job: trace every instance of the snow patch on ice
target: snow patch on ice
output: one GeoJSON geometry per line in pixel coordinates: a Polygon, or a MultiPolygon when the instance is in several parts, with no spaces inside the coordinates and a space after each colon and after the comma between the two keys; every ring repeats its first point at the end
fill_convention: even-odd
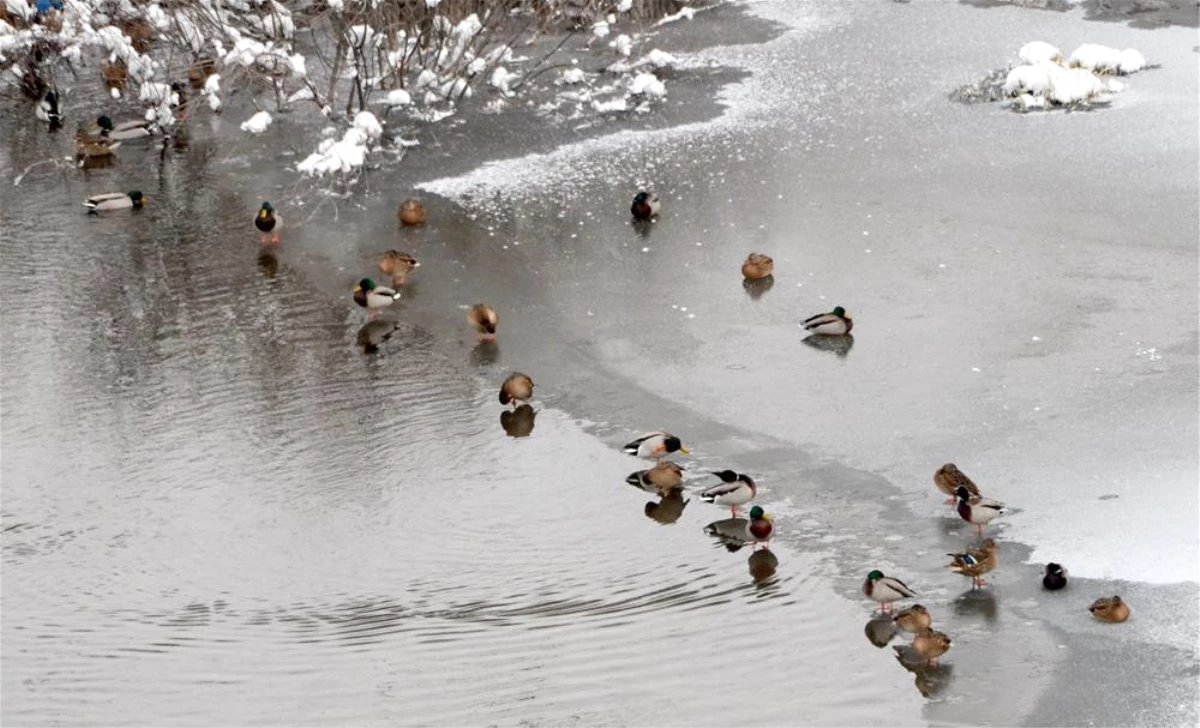
{"type": "Polygon", "coordinates": [[[269,127],[273,120],[271,115],[265,111],[259,111],[246,121],[242,123],[240,127],[242,130],[252,134],[260,134],[265,132],[269,127]]]}

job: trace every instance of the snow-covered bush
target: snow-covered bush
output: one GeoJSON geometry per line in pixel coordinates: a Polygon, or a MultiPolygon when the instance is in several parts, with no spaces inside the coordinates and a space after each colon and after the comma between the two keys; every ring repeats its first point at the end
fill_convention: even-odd
{"type": "Polygon", "coordinates": [[[1101,77],[1107,74],[1133,74],[1147,66],[1141,53],[1133,49],[1118,50],[1095,44],[1085,44],[1076,49],[1064,63],[1063,55],[1054,45],[1040,41],[1025,44],[1017,54],[1025,64],[1011,69],[1003,81],[1002,90],[1004,95],[1012,99],[1011,106],[1020,111],[1086,105],[1107,100],[1124,89],[1124,84],[1114,79],[1101,77]]]}

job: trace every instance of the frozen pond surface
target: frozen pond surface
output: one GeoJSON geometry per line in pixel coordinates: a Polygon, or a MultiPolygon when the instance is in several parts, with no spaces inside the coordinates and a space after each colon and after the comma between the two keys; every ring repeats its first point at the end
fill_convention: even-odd
{"type": "MultiPolygon", "coordinates": [[[[1192,724],[1196,723],[1197,406],[1197,83],[1192,29],[1139,30],[1069,14],[939,3],[761,3],[750,12],[779,23],[772,41],[697,50],[695,58],[755,72],[721,96],[735,106],[714,122],[692,108],[630,123],[640,131],[542,149],[497,117],[497,137],[539,155],[469,171],[440,160],[476,128],[467,122],[370,181],[369,191],[313,215],[284,198],[290,174],[198,128],[189,147],[165,155],[127,145],[109,170],[31,173],[2,205],[3,722],[11,724],[926,724],[1192,724]],[[1010,61],[1021,44],[1038,38],[1068,49],[1086,41],[1139,49],[1162,68],[1136,75],[1110,109],[1028,116],[946,102],[948,91],[1010,61]],[[755,475],[778,534],[769,551],[726,551],[702,531],[728,513],[698,500],[657,502],[622,481],[642,464],[618,450],[634,434],[663,426],[690,444],[689,487],[714,482],[704,472],[729,466],[755,475]],[[863,637],[870,610],[857,588],[874,567],[905,578],[955,643],[940,670],[913,674],[863,637]],[[951,460],[1014,510],[994,527],[1002,558],[991,589],[976,593],[941,565],[973,539],[932,488],[930,474],[951,460]],[[410,250],[423,262],[393,322],[367,327],[348,290],[384,248],[410,250]],[[494,392],[511,368],[534,375],[539,413],[529,438],[506,438],[494,392]],[[798,320],[840,303],[856,316],[854,346],[843,355],[802,345],[798,320]],[[136,178],[153,203],[142,215],[87,219],[76,201],[136,178]],[[278,198],[289,223],[279,250],[261,254],[246,220],[262,198],[278,198]],[[653,185],[667,202],[662,220],[641,236],[623,214],[637,185],[653,185]],[[396,232],[393,203],[416,183],[433,193],[429,226],[396,232]],[[502,317],[497,348],[478,348],[465,326],[463,305],[488,300],[502,317]],[[752,249],[775,256],[775,285],[748,296],[737,269],[752,249]],[[1087,603],[1120,592],[1135,608],[1125,626],[1090,622],[1087,603]],[[1062,561],[1075,579],[1065,593],[1042,593],[1034,564],[1062,561]]],[[[4,181],[65,143],[9,116],[0,161],[4,181]]],[[[666,50],[730,27],[758,36],[762,23],[725,8],[663,33],[666,50]]],[[[712,78],[681,70],[668,97],[697,105],[712,78]]],[[[481,142],[476,157],[512,157],[481,142]]]]}

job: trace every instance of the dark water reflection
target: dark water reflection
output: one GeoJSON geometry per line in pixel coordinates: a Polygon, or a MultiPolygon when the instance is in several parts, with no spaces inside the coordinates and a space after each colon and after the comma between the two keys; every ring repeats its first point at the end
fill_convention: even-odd
{"type": "Polygon", "coordinates": [[[502,428],[509,437],[518,438],[528,437],[533,432],[537,413],[530,404],[522,404],[514,409],[501,411],[500,420],[502,428]]]}
{"type": "Polygon", "coordinates": [[[685,508],[691,502],[690,498],[685,499],[683,488],[673,488],[656,502],[648,501],[644,507],[644,512],[647,517],[662,525],[670,525],[676,523],[683,514],[685,508]]]}
{"type": "Polygon", "coordinates": [[[953,600],[952,604],[955,615],[965,617],[982,617],[986,623],[995,623],[998,617],[998,604],[996,595],[991,588],[968,589],[953,600]]]}
{"type": "Polygon", "coordinates": [[[848,334],[840,336],[833,336],[817,334],[812,334],[801,340],[803,344],[819,351],[830,352],[841,358],[847,357],[854,344],[854,338],[852,334],[848,334]]]}
{"type": "Polygon", "coordinates": [[[869,642],[876,647],[881,649],[887,646],[897,634],[892,617],[887,615],[879,615],[871,618],[866,624],[864,628],[864,632],[869,642]]]}
{"type": "Polygon", "coordinates": [[[498,344],[495,339],[481,341],[472,348],[470,355],[470,364],[475,367],[493,366],[499,363],[500,359],[500,349],[498,344]]]}
{"type": "Polygon", "coordinates": [[[743,279],[743,288],[752,300],[758,300],[775,285],[773,275],[755,280],[743,279]]]}

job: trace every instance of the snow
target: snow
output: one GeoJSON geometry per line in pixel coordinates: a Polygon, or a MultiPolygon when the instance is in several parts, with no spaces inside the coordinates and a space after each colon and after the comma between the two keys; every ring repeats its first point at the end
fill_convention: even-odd
{"type": "Polygon", "coordinates": [[[213,74],[206,79],[203,91],[207,94],[216,94],[220,93],[220,81],[221,77],[220,74],[213,74]]]}
{"type": "Polygon", "coordinates": [[[412,104],[412,99],[410,93],[403,89],[391,89],[381,98],[374,103],[385,104],[391,106],[406,106],[412,104]]]}
{"type": "Polygon", "coordinates": [[[671,54],[658,49],[652,49],[649,53],[638,62],[637,66],[650,66],[656,69],[671,68],[678,65],[679,61],[677,57],[671,54]]]}
{"type": "Polygon", "coordinates": [[[622,34],[613,40],[610,44],[616,51],[620,55],[624,57],[630,56],[632,52],[632,39],[627,34],[622,34]]]}
{"type": "Polygon", "coordinates": [[[1034,41],[1026,44],[1019,50],[1018,56],[1025,64],[1054,63],[1062,63],[1063,56],[1060,50],[1056,47],[1048,43],[1041,41],[1034,41]]]}
{"type": "Polygon", "coordinates": [[[270,114],[265,111],[259,111],[246,121],[242,123],[240,128],[244,131],[254,134],[260,134],[265,132],[271,124],[273,120],[270,114]]]}
{"type": "Polygon", "coordinates": [[[665,16],[655,23],[654,27],[665,25],[683,19],[691,20],[695,17],[696,10],[691,7],[684,7],[676,13],[665,16]]]}
{"type": "Polygon", "coordinates": [[[598,21],[592,27],[592,34],[598,39],[602,39],[606,37],[610,34],[610,27],[608,21],[598,21]]]}
{"type": "Polygon", "coordinates": [[[1044,95],[1051,85],[1049,67],[1054,64],[1044,63],[1033,65],[1019,66],[1011,70],[1007,76],[1003,89],[1007,95],[1016,95],[1025,92],[1037,95],[1044,95]]]}
{"type": "Polygon", "coordinates": [[[582,83],[585,79],[585,74],[583,70],[577,67],[565,70],[561,76],[561,81],[565,84],[572,85],[582,83]]]}
{"type": "Polygon", "coordinates": [[[509,85],[516,76],[502,66],[498,66],[493,72],[489,82],[494,87],[498,89],[503,96],[510,96],[514,95],[509,85]]]}
{"type": "Polygon", "coordinates": [[[366,145],[367,139],[363,131],[357,128],[347,129],[341,140],[326,139],[321,142],[317,152],[310,155],[297,166],[297,171],[304,175],[317,176],[335,173],[349,173],[363,166],[367,149],[366,145]]]}
{"type": "Polygon", "coordinates": [[[1073,67],[1083,68],[1096,73],[1114,73],[1129,74],[1138,72],[1145,67],[1146,62],[1141,53],[1134,49],[1118,50],[1107,46],[1096,44],[1082,44],[1070,56],[1068,64],[1073,67]]]}
{"type": "Polygon", "coordinates": [[[295,77],[302,78],[307,75],[306,68],[306,60],[304,56],[298,53],[292,55],[289,60],[292,73],[295,77]]]}
{"type": "Polygon", "coordinates": [[[361,131],[365,134],[368,141],[373,141],[382,136],[383,130],[382,126],[376,116],[372,113],[368,111],[360,111],[355,116],[353,122],[353,127],[361,131]]]}
{"type": "Polygon", "coordinates": [[[593,101],[592,106],[595,111],[601,113],[628,111],[628,104],[624,98],[617,98],[607,101],[593,101]]]}
{"type": "Polygon", "coordinates": [[[293,103],[307,100],[311,100],[315,97],[311,89],[307,87],[303,87],[290,95],[287,99],[288,103],[293,103]]]}
{"type": "Polygon", "coordinates": [[[636,75],[630,84],[629,91],[631,95],[644,95],[648,97],[660,99],[666,97],[666,88],[662,81],[657,78],[653,73],[644,72],[636,75]]]}

